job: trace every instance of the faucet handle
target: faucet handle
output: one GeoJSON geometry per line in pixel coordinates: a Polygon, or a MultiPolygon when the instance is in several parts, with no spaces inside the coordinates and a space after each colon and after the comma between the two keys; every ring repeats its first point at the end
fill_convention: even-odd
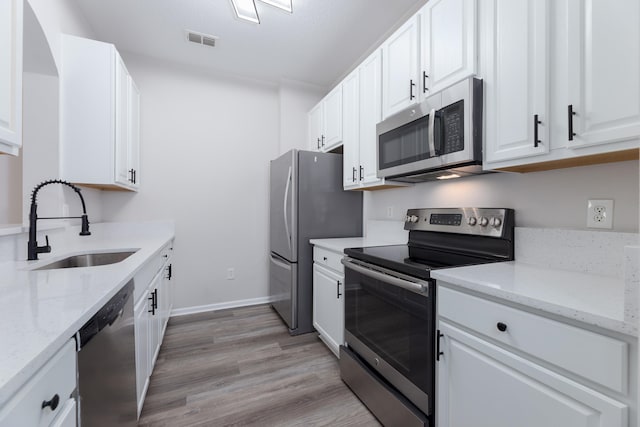
{"type": "Polygon", "coordinates": [[[51,251],[51,247],[49,244],[49,240],[48,235],[45,235],[46,242],[45,246],[41,246],[37,248],[38,253],[50,253],[51,251]]]}

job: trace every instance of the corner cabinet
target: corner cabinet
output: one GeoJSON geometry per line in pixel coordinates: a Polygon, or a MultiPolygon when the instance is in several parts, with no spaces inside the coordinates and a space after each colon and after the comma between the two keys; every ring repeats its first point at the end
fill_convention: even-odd
{"type": "Polygon", "coordinates": [[[315,245],[314,250],[313,281],[313,326],[318,332],[321,339],[338,358],[339,356],[339,346],[344,344],[344,268],[340,261],[343,255],[315,245]]]}
{"type": "Polygon", "coordinates": [[[584,1],[570,0],[489,0],[482,3],[480,20],[482,76],[485,82],[486,117],[485,169],[527,172],[623,160],[637,159],[640,145],[640,3],[634,0],[623,0],[610,4],[593,0],[584,1]]]}
{"type": "Polygon", "coordinates": [[[341,144],[343,139],[343,109],[342,86],[338,85],[321,100],[308,114],[309,142],[309,146],[310,150],[315,151],[327,152],[333,150],[341,144]]]}
{"type": "Polygon", "coordinates": [[[137,191],[139,184],[139,115],[140,95],[122,59],[113,45],[88,39],[64,35],[62,39],[62,62],[60,79],[61,101],[60,117],[61,127],[61,172],[63,178],[76,184],[104,189],[137,191]]]}
{"type": "Polygon", "coordinates": [[[22,81],[23,59],[23,0],[1,0],[0,5],[0,142],[0,153],[17,156],[22,145],[22,81]]]}
{"type": "Polygon", "coordinates": [[[638,424],[632,419],[637,381],[631,374],[636,371],[631,365],[632,355],[637,354],[637,345],[617,337],[611,337],[554,320],[443,286],[438,282],[438,346],[439,352],[437,366],[437,425],[441,427],[456,427],[475,426],[480,419],[483,425],[495,427],[528,427],[551,426],[574,427],[632,427],[638,424]]]}

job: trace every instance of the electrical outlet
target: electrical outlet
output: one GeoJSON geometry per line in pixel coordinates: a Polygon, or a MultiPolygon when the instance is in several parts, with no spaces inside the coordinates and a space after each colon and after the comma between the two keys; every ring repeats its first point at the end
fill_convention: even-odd
{"type": "Polygon", "coordinates": [[[613,200],[588,200],[587,215],[587,228],[595,228],[612,229],[613,223],[613,200]]]}
{"type": "Polygon", "coordinates": [[[234,268],[228,268],[227,271],[227,280],[234,280],[235,278],[235,272],[234,268]]]}

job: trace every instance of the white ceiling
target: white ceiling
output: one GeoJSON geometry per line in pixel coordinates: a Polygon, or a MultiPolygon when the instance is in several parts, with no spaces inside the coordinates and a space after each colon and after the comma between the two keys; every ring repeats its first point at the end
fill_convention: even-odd
{"type": "Polygon", "coordinates": [[[260,2],[256,2],[261,23],[257,25],[235,19],[230,0],[76,0],[77,6],[84,14],[95,32],[98,39],[115,44],[119,50],[275,82],[285,78],[327,87],[331,86],[378,42],[427,0],[293,0],[293,15],[260,2]],[[212,48],[185,42],[185,29],[221,37],[216,47],[212,48]]]}

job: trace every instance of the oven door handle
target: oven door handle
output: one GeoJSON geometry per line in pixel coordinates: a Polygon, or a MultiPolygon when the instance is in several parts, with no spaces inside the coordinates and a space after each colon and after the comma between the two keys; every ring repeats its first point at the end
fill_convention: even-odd
{"type": "Polygon", "coordinates": [[[346,258],[342,258],[341,262],[344,266],[364,275],[410,291],[423,294],[428,292],[428,283],[424,282],[415,282],[404,279],[369,268],[356,263],[346,258]]]}

